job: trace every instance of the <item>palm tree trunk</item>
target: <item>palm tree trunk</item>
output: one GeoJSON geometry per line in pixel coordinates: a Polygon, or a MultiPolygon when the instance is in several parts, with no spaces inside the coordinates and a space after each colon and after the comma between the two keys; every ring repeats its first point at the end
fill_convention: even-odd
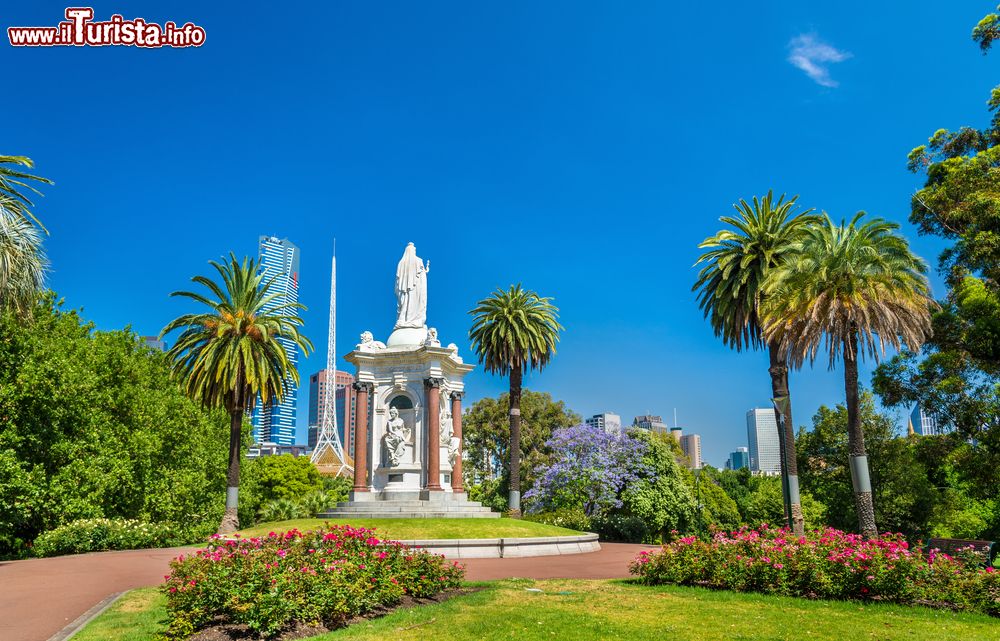
{"type": "Polygon", "coordinates": [[[520,460],[521,456],[520,437],[520,406],[522,387],[522,371],[520,367],[516,367],[511,370],[510,377],[509,403],[510,444],[509,495],[508,508],[512,517],[517,518],[521,517],[520,496],[520,460]]]}
{"type": "Polygon", "coordinates": [[[790,512],[793,533],[801,537],[804,533],[804,520],[801,505],[797,472],[797,458],[788,382],[787,355],[774,343],[768,345],[770,362],[769,373],[771,378],[772,394],[775,401],[777,424],[784,427],[783,433],[778,436],[784,440],[784,458],[782,462],[782,472],[787,484],[787,496],[786,515],[790,512]]]}
{"type": "Polygon", "coordinates": [[[244,411],[242,407],[233,408],[230,415],[231,419],[230,432],[229,457],[227,480],[226,506],[224,515],[218,530],[219,535],[229,534],[239,529],[238,508],[238,491],[240,474],[242,425],[244,411]]]}
{"type": "Polygon", "coordinates": [[[850,454],[850,466],[860,533],[867,538],[874,538],[878,536],[873,507],[872,492],[864,440],[864,436],[859,413],[859,397],[857,351],[857,334],[852,332],[849,345],[845,346],[844,354],[845,368],[845,386],[848,416],[848,434],[850,454]]]}

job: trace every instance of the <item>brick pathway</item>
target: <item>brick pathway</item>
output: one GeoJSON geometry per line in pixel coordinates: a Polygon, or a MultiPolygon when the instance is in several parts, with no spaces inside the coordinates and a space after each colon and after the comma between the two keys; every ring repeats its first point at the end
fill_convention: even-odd
{"type": "MultiPolygon", "coordinates": [[[[186,550],[180,549],[160,549],[100,553],[0,563],[0,641],[45,641],[100,601],[112,594],[139,587],[157,585],[168,571],[168,561],[186,550]]],[[[557,578],[616,578],[628,576],[627,565],[641,550],[651,548],[639,545],[604,543],[597,553],[548,557],[498,559],[471,559],[463,561],[467,568],[467,579],[475,581],[517,577],[542,579],[557,578]]]]}

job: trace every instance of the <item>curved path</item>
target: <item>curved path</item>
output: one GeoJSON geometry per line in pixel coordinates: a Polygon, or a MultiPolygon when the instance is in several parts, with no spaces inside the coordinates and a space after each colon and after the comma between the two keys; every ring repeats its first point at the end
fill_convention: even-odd
{"type": "MultiPolygon", "coordinates": [[[[45,641],[104,599],[116,593],[140,587],[157,585],[169,571],[168,562],[177,555],[191,552],[191,547],[98,553],[0,563],[0,638],[4,641],[45,641]]],[[[622,578],[628,576],[627,564],[642,550],[653,548],[641,545],[602,543],[602,550],[593,553],[557,556],[495,559],[468,559],[460,561],[467,567],[467,580],[476,581],[518,577],[543,579],[558,578],[622,578]]]]}

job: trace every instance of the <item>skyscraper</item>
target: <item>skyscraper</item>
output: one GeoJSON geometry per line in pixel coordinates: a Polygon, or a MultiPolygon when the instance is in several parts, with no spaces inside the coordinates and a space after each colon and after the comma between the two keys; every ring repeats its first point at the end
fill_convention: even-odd
{"type": "Polygon", "coordinates": [[[766,475],[779,475],[781,470],[779,437],[774,408],[756,408],[748,411],[746,415],[749,447],[749,465],[751,472],[760,473],[766,475]]]}
{"type": "Polygon", "coordinates": [[[620,434],[622,430],[621,416],[613,413],[607,412],[595,415],[590,418],[585,419],[585,423],[590,426],[598,428],[610,434],[620,434]]]}
{"type": "Polygon", "coordinates": [[[747,447],[738,447],[735,451],[731,452],[727,464],[727,468],[733,470],[737,470],[749,467],[749,451],[747,447]]]}
{"type": "MultiPolygon", "coordinates": [[[[269,293],[277,296],[264,308],[268,310],[298,302],[299,272],[300,253],[299,248],[286,239],[281,239],[271,236],[260,236],[259,241],[259,268],[264,277],[264,282],[271,282],[269,293]]],[[[283,401],[268,408],[261,408],[259,402],[252,419],[254,440],[258,443],[270,442],[280,445],[294,445],[297,410],[298,387],[289,377],[283,401]]],[[[289,339],[277,339],[285,349],[292,368],[297,367],[298,353],[297,345],[289,339]]]]}
{"type": "Polygon", "coordinates": [[[925,411],[921,405],[917,403],[914,407],[909,417],[909,431],[921,436],[940,435],[948,432],[950,429],[947,424],[939,423],[937,417],[925,411]]]}
{"type": "MultiPolygon", "coordinates": [[[[353,389],[354,376],[349,373],[337,370],[335,374],[335,399],[337,415],[337,431],[345,451],[349,451],[353,445],[356,413],[356,393],[353,389]]],[[[311,450],[316,446],[318,439],[318,433],[323,411],[330,389],[328,382],[328,370],[324,369],[310,376],[308,431],[308,445],[311,450]]]]}
{"type": "Polygon", "coordinates": [[[681,447],[684,454],[688,461],[688,466],[692,469],[700,469],[703,465],[701,453],[701,449],[700,436],[696,434],[682,435],[680,441],[681,447]]]}

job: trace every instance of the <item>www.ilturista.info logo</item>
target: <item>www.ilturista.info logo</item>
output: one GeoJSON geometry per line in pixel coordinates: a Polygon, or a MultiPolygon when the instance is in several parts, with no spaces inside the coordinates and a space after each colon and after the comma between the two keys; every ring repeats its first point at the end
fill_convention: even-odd
{"type": "Polygon", "coordinates": [[[28,47],[72,46],[136,46],[149,48],[172,47],[176,48],[201,46],[206,41],[205,29],[189,22],[179,27],[175,22],[169,21],[161,25],[138,18],[127,20],[115,13],[108,21],[93,21],[94,11],[91,7],[70,7],[65,10],[66,20],[53,27],[7,27],[8,35],[11,46],[28,47]]]}

